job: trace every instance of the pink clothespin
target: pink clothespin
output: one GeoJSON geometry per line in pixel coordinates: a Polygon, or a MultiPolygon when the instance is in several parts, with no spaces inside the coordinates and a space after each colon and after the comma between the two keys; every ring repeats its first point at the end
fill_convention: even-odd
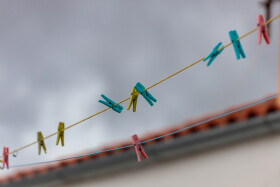
{"type": "Polygon", "coordinates": [[[137,156],[138,162],[141,162],[141,153],[146,160],[148,157],[145,152],[142,145],[140,144],[141,142],[137,135],[138,134],[136,134],[132,136],[132,140],[135,147],[136,152],[137,156]]]}
{"type": "Polygon", "coordinates": [[[265,23],[263,15],[259,14],[257,17],[258,37],[258,44],[261,44],[262,39],[262,35],[263,35],[265,40],[267,44],[270,44],[269,38],[267,30],[266,25],[264,25],[265,23]]]}
{"type": "Polygon", "coordinates": [[[7,169],[9,169],[9,164],[8,160],[9,154],[9,148],[8,147],[4,147],[3,150],[3,170],[5,166],[5,162],[6,164],[7,169]]]}

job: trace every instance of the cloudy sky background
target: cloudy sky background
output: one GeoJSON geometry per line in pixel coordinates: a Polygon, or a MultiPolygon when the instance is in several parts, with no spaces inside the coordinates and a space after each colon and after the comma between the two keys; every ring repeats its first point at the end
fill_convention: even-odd
{"type": "MultiPolygon", "coordinates": [[[[225,46],[229,41],[228,31],[236,29],[240,36],[256,27],[256,15],[265,12],[257,0],[244,1],[240,0],[185,1],[181,0],[171,1],[124,1],[61,0],[40,1],[36,0],[18,1],[5,0],[0,2],[0,112],[0,147],[9,146],[11,151],[36,140],[38,131],[42,131],[44,136],[55,132],[59,121],[63,121],[68,126],[105,108],[106,107],[98,102],[102,93],[117,102],[129,97],[132,87],[138,81],[147,87],[208,54],[218,42],[222,41],[225,46]]],[[[120,114],[110,110],[66,131],[65,136],[65,147],[55,146],[56,136],[46,140],[47,154],[38,155],[38,146],[34,145],[18,153],[18,157],[9,159],[12,165],[51,160],[56,158],[93,150],[101,146],[109,145],[116,141],[129,140],[132,133],[143,134],[173,125],[187,119],[222,110],[228,107],[261,98],[277,91],[277,60],[279,21],[273,21],[272,27],[271,45],[257,45],[257,32],[240,41],[248,58],[237,61],[232,46],[225,49],[209,68],[202,62],[148,91],[159,100],[153,108],[140,96],[138,100],[137,112],[127,111],[128,102],[123,104],[125,110],[120,114]]],[[[271,16],[277,15],[279,11],[279,4],[275,2],[271,16]]]]}

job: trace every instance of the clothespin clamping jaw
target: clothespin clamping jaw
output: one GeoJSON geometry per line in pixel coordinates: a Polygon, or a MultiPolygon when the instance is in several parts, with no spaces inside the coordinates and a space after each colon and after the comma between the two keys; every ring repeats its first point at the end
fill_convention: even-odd
{"type": "Polygon", "coordinates": [[[4,147],[3,150],[3,161],[2,159],[3,164],[2,169],[6,168],[5,167],[5,164],[8,170],[9,168],[9,148],[8,147],[4,147]]]}
{"type": "Polygon", "coordinates": [[[257,16],[257,25],[258,29],[257,27],[258,35],[258,44],[261,44],[262,40],[262,35],[269,46],[270,42],[267,30],[265,23],[265,21],[263,15],[262,16],[261,14],[257,16]]]}
{"type": "Polygon", "coordinates": [[[64,128],[65,126],[63,122],[59,122],[58,129],[57,138],[56,145],[60,144],[59,143],[59,140],[61,140],[61,145],[64,146],[64,128]]]}
{"type": "Polygon", "coordinates": [[[232,30],[234,31],[230,31],[229,34],[230,38],[232,42],[232,44],[234,48],[236,55],[237,59],[239,60],[241,55],[242,58],[246,58],[246,56],[243,49],[239,39],[239,37],[236,31],[237,30],[232,30]]]}
{"type": "Polygon", "coordinates": [[[39,131],[38,133],[37,131],[37,135],[38,147],[38,153],[40,156],[41,152],[41,146],[43,148],[45,153],[46,153],[46,148],[44,140],[44,138],[41,131],[39,131]]]}
{"type": "Polygon", "coordinates": [[[131,107],[133,103],[133,112],[136,112],[136,108],[138,96],[139,94],[135,88],[133,86],[133,89],[131,93],[130,101],[127,109],[128,111],[131,107]]]}
{"type": "Polygon", "coordinates": [[[148,157],[144,150],[142,144],[141,146],[141,142],[137,135],[138,134],[136,134],[132,136],[132,140],[135,147],[135,149],[137,156],[138,162],[141,162],[141,153],[145,159],[148,159],[148,157]]]}
{"type": "Polygon", "coordinates": [[[220,50],[219,48],[222,44],[222,42],[221,42],[217,44],[212,51],[207,57],[202,60],[205,61],[210,58],[209,63],[208,61],[207,66],[210,66],[213,61],[224,49],[223,46],[220,50]]]}
{"type": "Polygon", "coordinates": [[[119,113],[121,113],[123,108],[122,106],[116,103],[107,97],[103,94],[101,96],[107,101],[99,100],[99,102],[111,108],[115,111],[119,113]]]}
{"type": "Polygon", "coordinates": [[[146,90],[145,91],[145,87],[139,82],[133,87],[137,90],[137,92],[141,94],[151,106],[153,106],[153,102],[154,102],[158,101],[146,90]]]}

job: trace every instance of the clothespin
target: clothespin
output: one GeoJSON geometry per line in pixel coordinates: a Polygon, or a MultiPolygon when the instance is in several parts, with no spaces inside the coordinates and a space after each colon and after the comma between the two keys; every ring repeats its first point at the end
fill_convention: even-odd
{"type": "Polygon", "coordinates": [[[111,100],[103,94],[101,96],[107,101],[99,100],[99,102],[111,108],[115,111],[119,113],[121,113],[123,108],[122,106],[118,104],[111,100]]]}
{"type": "Polygon", "coordinates": [[[145,159],[148,159],[148,157],[145,152],[142,145],[141,146],[141,142],[137,135],[138,134],[136,134],[132,136],[132,140],[135,147],[136,152],[137,156],[138,162],[141,162],[141,153],[145,159]]]}
{"type": "Polygon", "coordinates": [[[4,147],[3,150],[3,161],[2,159],[3,163],[2,169],[6,168],[5,167],[5,164],[8,170],[9,168],[9,160],[8,162],[9,158],[9,148],[8,147],[4,147]]]}
{"type": "Polygon", "coordinates": [[[258,44],[261,44],[262,40],[262,34],[267,44],[270,44],[269,38],[266,26],[265,24],[264,26],[265,22],[263,15],[259,14],[257,17],[258,37],[258,44]]]}
{"type": "Polygon", "coordinates": [[[133,103],[133,112],[136,112],[136,108],[138,96],[139,94],[135,88],[133,86],[133,89],[131,93],[130,101],[127,109],[128,111],[131,107],[133,103]]]}
{"type": "Polygon", "coordinates": [[[232,30],[234,31],[230,31],[229,34],[230,38],[232,42],[232,44],[234,48],[236,55],[236,56],[238,60],[240,59],[240,55],[243,57],[241,58],[246,58],[246,56],[243,50],[242,46],[240,42],[239,37],[236,31],[237,30],[232,30]]]}
{"type": "Polygon", "coordinates": [[[223,46],[219,51],[219,48],[222,44],[222,42],[221,42],[217,44],[209,55],[205,58],[204,59],[203,61],[205,61],[210,58],[209,62],[208,62],[207,66],[210,66],[212,62],[224,49],[223,46]]]}
{"type": "Polygon", "coordinates": [[[139,93],[143,96],[150,105],[153,106],[153,102],[152,101],[156,102],[157,100],[146,90],[145,92],[145,88],[139,81],[134,87],[138,92],[139,93]]]}
{"type": "Polygon", "coordinates": [[[59,143],[60,138],[61,140],[61,145],[64,146],[64,128],[65,126],[63,122],[59,122],[58,128],[57,139],[56,145],[60,144],[59,143]]]}
{"type": "Polygon", "coordinates": [[[43,147],[45,154],[46,152],[46,146],[45,145],[43,136],[41,131],[38,131],[37,134],[38,148],[38,153],[40,156],[41,152],[41,147],[43,147]]]}

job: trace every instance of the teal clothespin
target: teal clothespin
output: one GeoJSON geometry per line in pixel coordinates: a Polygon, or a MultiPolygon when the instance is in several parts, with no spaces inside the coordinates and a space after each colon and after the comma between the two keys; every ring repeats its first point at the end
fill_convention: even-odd
{"type": "Polygon", "coordinates": [[[205,61],[210,58],[209,63],[208,61],[207,66],[210,66],[213,61],[224,49],[223,46],[220,51],[219,48],[222,44],[222,42],[221,42],[217,44],[209,55],[205,58],[204,59],[203,61],[205,61]]]}
{"type": "Polygon", "coordinates": [[[103,94],[100,95],[107,101],[99,100],[99,102],[111,108],[115,111],[119,113],[121,113],[123,108],[122,106],[118,104],[111,100],[103,94]]]}
{"type": "Polygon", "coordinates": [[[242,46],[240,42],[240,40],[237,40],[239,37],[236,31],[237,30],[232,30],[234,31],[230,31],[229,34],[231,40],[236,54],[236,56],[239,61],[240,57],[241,54],[242,58],[246,58],[246,56],[243,50],[242,46]]]}
{"type": "Polygon", "coordinates": [[[157,100],[147,91],[145,91],[145,88],[139,81],[134,87],[138,92],[139,93],[144,97],[151,106],[153,106],[153,102],[152,101],[156,102],[157,100]]]}

